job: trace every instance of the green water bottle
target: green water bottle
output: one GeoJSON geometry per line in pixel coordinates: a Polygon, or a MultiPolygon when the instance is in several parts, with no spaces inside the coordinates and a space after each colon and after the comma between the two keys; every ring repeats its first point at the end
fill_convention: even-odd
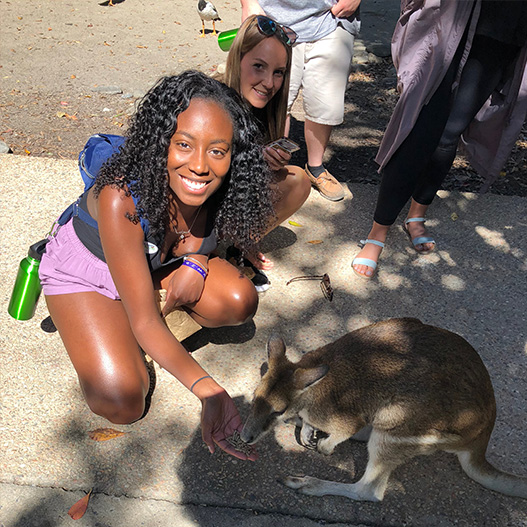
{"type": "Polygon", "coordinates": [[[238,31],[238,28],[225,31],[218,34],[218,44],[221,50],[228,52],[236,35],[238,31]]]}
{"type": "Polygon", "coordinates": [[[21,261],[10,301],[8,308],[8,313],[14,318],[18,320],[27,320],[33,317],[41,291],[41,286],[38,273],[41,258],[48,240],[44,239],[30,246],[27,257],[21,261]]]}

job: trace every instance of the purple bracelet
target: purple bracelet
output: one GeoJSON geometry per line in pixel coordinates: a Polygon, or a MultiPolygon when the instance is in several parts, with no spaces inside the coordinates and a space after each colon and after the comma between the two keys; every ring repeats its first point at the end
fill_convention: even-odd
{"type": "Polygon", "coordinates": [[[199,273],[204,279],[207,277],[207,274],[201,267],[190,261],[185,259],[182,265],[187,266],[193,269],[199,273]]]}

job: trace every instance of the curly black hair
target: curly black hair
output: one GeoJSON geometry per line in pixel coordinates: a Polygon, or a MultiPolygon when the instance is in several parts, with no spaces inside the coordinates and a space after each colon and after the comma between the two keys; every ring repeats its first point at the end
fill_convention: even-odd
{"type": "Polygon", "coordinates": [[[230,115],[234,129],[230,170],[218,192],[209,199],[210,210],[214,215],[214,226],[218,238],[230,240],[245,253],[254,251],[275,215],[271,186],[272,175],[263,157],[261,132],[252,115],[238,94],[232,89],[198,71],[189,70],[178,75],[162,77],[140,102],[136,112],[131,119],[125,142],[121,148],[101,169],[95,183],[95,195],[99,194],[102,188],[111,185],[131,193],[138,198],[136,214],[129,219],[136,222],[143,218],[148,219],[150,231],[156,234],[164,233],[168,220],[168,198],[169,192],[167,162],[169,144],[176,129],[178,115],[187,109],[193,97],[214,101],[230,115]]]}

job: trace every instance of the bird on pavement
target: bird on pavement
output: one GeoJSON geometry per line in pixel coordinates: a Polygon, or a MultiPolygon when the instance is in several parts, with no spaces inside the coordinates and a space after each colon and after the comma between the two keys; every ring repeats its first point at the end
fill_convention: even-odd
{"type": "Polygon", "coordinates": [[[212,21],[213,27],[213,35],[217,35],[215,28],[215,21],[220,21],[221,19],[215,7],[210,1],[206,0],[199,0],[198,3],[197,9],[202,22],[202,32],[200,36],[203,37],[205,36],[205,21],[212,21]]]}

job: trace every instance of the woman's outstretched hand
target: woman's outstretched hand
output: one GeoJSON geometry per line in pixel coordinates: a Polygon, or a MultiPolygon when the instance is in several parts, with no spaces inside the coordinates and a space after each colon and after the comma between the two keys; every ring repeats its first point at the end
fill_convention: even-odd
{"type": "Polygon", "coordinates": [[[224,390],[216,394],[202,400],[201,424],[202,432],[202,438],[207,445],[211,453],[215,451],[215,443],[223,450],[229,454],[242,460],[248,460],[255,461],[258,455],[253,451],[247,454],[234,448],[234,446],[226,438],[231,438],[236,430],[241,431],[242,425],[241,418],[235,405],[228,393],[224,390]]]}

